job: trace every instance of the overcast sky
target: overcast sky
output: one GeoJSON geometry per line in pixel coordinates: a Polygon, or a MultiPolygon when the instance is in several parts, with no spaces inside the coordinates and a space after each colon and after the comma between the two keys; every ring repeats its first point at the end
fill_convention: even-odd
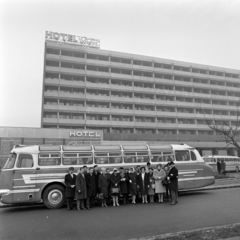
{"type": "Polygon", "coordinates": [[[101,49],[125,52],[196,63],[236,69],[240,69],[240,1],[233,0],[114,0],[21,0],[0,0],[0,28],[1,32],[0,49],[0,126],[33,127],[40,127],[44,52],[45,30],[101,39],[101,49]]]}

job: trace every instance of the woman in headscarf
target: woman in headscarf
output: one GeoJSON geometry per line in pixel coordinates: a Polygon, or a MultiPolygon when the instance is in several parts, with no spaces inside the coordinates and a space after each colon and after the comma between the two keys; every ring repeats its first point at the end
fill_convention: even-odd
{"type": "Polygon", "coordinates": [[[116,207],[114,206],[119,206],[118,200],[120,188],[119,184],[121,180],[116,168],[115,169],[114,167],[113,172],[110,179],[110,186],[111,192],[113,199],[113,206],[116,207]]]}
{"type": "Polygon", "coordinates": [[[150,203],[153,203],[154,202],[155,188],[155,181],[153,177],[153,170],[150,166],[149,171],[149,185],[150,187],[148,189],[148,194],[150,197],[150,203]]]}
{"type": "Polygon", "coordinates": [[[155,193],[159,194],[158,195],[159,203],[163,203],[163,198],[165,191],[166,193],[166,189],[165,187],[162,183],[163,180],[165,180],[166,176],[165,170],[163,168],[161,164],[158,164],[156,169],[153,174],[153,178],[155,179],[155,193]]]}

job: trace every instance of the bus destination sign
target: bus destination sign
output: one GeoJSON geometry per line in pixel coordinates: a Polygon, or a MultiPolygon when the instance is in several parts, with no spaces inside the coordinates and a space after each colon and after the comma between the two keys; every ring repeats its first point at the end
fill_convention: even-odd
{"type": "Polygon", "coordinates": [[[45,39],[49,41],[52,41],[62,43],[67,43],[89,47],[100,48],[100,40],[96,39],[73,35],[61,33],[56,32],[46,31],[45,39]]]}

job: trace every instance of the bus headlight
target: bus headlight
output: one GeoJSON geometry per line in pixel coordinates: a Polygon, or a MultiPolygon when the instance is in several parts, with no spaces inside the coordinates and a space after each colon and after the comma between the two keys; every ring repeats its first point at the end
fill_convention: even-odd
{"type": "Polygon", "coordinates": [[[8,189],[1,189],[0,192],[0,197],[3,196],[9,195],[10,194],[10,190],[8,189]]]}

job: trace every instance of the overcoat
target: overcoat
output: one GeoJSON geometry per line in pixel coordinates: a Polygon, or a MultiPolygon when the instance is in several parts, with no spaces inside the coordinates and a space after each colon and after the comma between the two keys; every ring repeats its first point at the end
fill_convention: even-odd
{"type": "Polygon", "coordinates": [[[174,166],[175,167],[171,168],[168,174],[168,177],[171,179],[168,182],[168,187],[170,191],[178,191],[178,169],[174,166]]]}
{"type": "Polygon", "coordinates": [[[78,199],[86,199],[87,197],[87,191],[86,180],[81,173],[78,173],[77,177],[76,178],[76,185],[75,198],[78,199]],[[81,191],[79,194],[78,190],[82,190],[81,191]]]}
{"type": "Polygon", "coordinates": [[[75,187],[73,188],[71,188],[71,185],[75,185],[76,180],[76,176],[77,175],[73,174],[73,178],[70,173],[69,173],[65,175],[65,179],[66,191],[66,198],[74,198],[75,194],[75,187]]]}
{"type": "Polygon", "coordinates": [[[220,161],[217,161],[217,168],[218,172],[221,172],[221,165],[220,161]]]}
{"type": "Polygon", "coordinates": [[[101,174],[99,177],[99,188],[101,193],[103,193],[103,197],[105,198],[108,197],[108,193],[109,181],[109,176],[108,178],[107,174],[101,174]]]}
{"type": "Polygon", "coordinates": [[[162,181],[166,179],[166,173],[164,169],[159,170],[161,171],[155,170],[154,169],[153,177],[155,180],[155,193],[165,193],[166,189],[164,185],[163,186],[162,181]],[[157,179],[160,177],[162,179],[157,179]]]}
{"type": "Polygon", "coordinates": [[[153,173],[149,173],[149,185],[150,187],[148,189],[148,195],[154,195],[155,193],[155,188],[153,188],[153,185],[155,185],[155,181],[153,177],[153,173]]]}
{"type": "Polygon", "coordinates": [[[96,194],[100,192],[99,189],[99,177],[101,174],[99,171],[95,172],[94,170],[95,182],[96,194]]]}
{"type": "Polygon", "coordinates": [[[150,183],[149,180],[149,174],[147,173],[144,174],[144,181],[142,178],[142,173],[140,173],[137,177],[137,183],[140,188],[140,191],[141,195],[147,195],[148,193],[148,187],[150,183]]]}
{"type": "Polygon", "coordinates": [[[137,195],[137,173],[135,172],[133,173],[129,173],[129,193],[132,195],[137,195]],[[130,181],[131,179],[131,183],[130,181]]]}
{"type": "Polygon", "coordinates": [[[221,168],[222,172],[225,172],[226,170],[226,165],[225,161],[222,161],[221,164],[221,168]]]}
{"type": "Polygon", "coordinates": [[[123,172],[121,173],[120,174],[120,188],[121,194],[127,194],[128,192],[128,184],[129,178],[128,174],[127,174],[123,172]]]}
{"type": "Polygon", "coordinates": [[[86,178],[87,192],[87,196],[90,197],[94,197],[96,196],[96,192],[95,179],[94,173],[91,175],[89,172],[86,176],[85,174],[86,178]]]}

